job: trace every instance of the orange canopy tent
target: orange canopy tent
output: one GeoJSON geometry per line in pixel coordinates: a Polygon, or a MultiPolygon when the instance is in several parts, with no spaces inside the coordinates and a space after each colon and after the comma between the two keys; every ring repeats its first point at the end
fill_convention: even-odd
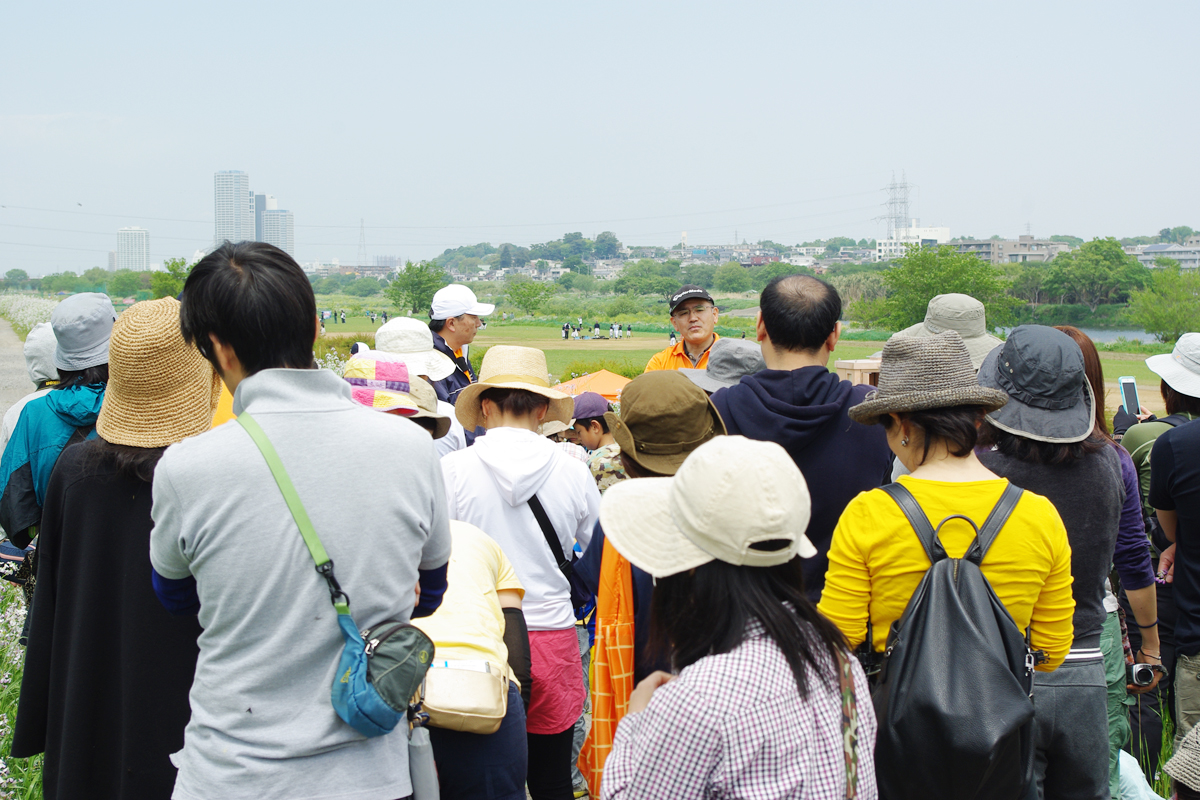
{"type": "Polygon", "coordinates": [[[587,392],[595,392],[602,395],[610,402],[618,402],[620,393],[624,387],[631,380],[604,369],[597,371],[554,386],[555,390],[574,396],[587,392]]]}

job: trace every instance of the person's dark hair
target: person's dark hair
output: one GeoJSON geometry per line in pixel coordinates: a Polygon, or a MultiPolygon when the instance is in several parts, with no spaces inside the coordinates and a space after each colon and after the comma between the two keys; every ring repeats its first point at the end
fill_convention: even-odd
{"type": "Polygon", "coordinates": [[[777,277],[767,284],[760,296],[760,310],[763,322],[772,344],[777,348],[788,351],[813,351],[818,349],[835,329],[841,315],[842,303],[837,291],[830,284],[811,276],[792,275],[777,277]]]}
{"type": "Polygon", "coordinates": [[[985,419],[980,429],[979,446],[992,447],[1002,454],[1027,463],[1049,466],[1074,463],[1109,446],[1109,439],[1094,430],[1088,439],[1073,443],[1055,443],[1039,441],[1016,435],[998,428],[985,419]]]}
{"type": "Polygon", "coordinates": [[[107,384],[109,377],[109,368],[108,363],[76,371],[72,371],[59,369],[59,383],[51,388],[55,390],[70,388],[76,386],[82,386],[98,384],[107,384]]]}
{"type": "Polygon", "coordinates": [[[265,243],[248,242],[226,243],[197,263],[186,281],[181,298],[180,325],[183,339],[197,347],[203,356],[217,367],[209,335],[213,335],[231,347],[248,375],[270,368],[310,368],[313,364],[313,347],[316,306],[311,284],[296,261],[283,250],[265,243]]]}
{"type": "Polygon", "coordinates": [[[672,477],[663,473],[659,473],[645,468],[625,452],[621,451],[618,455],[623,468],[628,478],[663,477],[672,477]]]}
{"type": "Polygon", "coordinates": [[[489,400],[496,404],[502,412],[518,416],[524,416],[542,409],[549,408],[549,399],[533,392],[521,389],[497,388],[489,388],[480,393],[480,401],[489,400]]]}
{"type": "Polygon", "coordinates": [[[1160,386],[1160,392],[1164,402],[1167,414],[1185,413],[1195,416],[1200,415],[1200,398],[1182,394],[1171,387],[1164,379],[1160,386]]]}
{"type": "Polygon", "coordinates": [[[430,329],[434,333],[440,333],[445,326],[446,320],[444,319],[433,319],[431,318],[428,324],[430,329]]]}
{"type": "Polygon", "coordinates": [[[673,668],[679,671],[706,656],[730,652],[744,641],[749,621],[756,618],[779,647],[792,671],[801,697],[808,697],[808,687],[803,677],[806,664],[833,684],[831,675],[818,667],[817,653],[823,651],[836,662],[838,649],[847,650],[845,639],[833,623],[820,614],[804,594],[801,560],[798,556],[783,564],[770,567],[735,566],[716,559],[691,571],[658,579],[652,596],[650,638],[647,646],[654,655],[669,655],[673,668]]]}
{"type": "Polygon", "coordinates": [[[89,473],[104,463],[112,463],[122,476],[148,483],[152,482],[156,466],[167,447],[153,448],[144,448],[111,443],[99,437],[86,443],[87,450],[82,462],[83,469],[89,473]]]}
{"type": "Polygon", "coordinates": [[[579,418],[575,420],[575,424],[581,425],[585,430],[590,428],[592,422],[598,422],[604,434],[610,433],[608,424],[604,416],[598,416],[600,417],[584,418],[579,418]]]}
{"type": "MultiPolygon", "coordinates": [[[[956,406],[909,412],[900,412],[899,416],[921,431],[924,439],[921,465],[927,459],[932,445],[937,442],[943,442],[952,456],[965,457],[974,450],[978,439],[978,426],[984,415],[982,407],[973,405],[956,406]]],[[[878,419],[888,431],[896,421],[889,415],[884,415],[878,419]]]]}

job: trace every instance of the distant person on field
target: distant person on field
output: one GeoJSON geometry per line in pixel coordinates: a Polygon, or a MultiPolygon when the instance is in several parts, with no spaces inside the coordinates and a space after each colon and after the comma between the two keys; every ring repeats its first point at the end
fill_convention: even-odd
{"type": "Polygon", "coordinates": [[[475,380],[468,357],[468,348],[480,328],[481,318],[494,312],[495,305],[478,302],[473,292],[466,286],[459,284],[451,284],[441,289],[434,295],[431,308],[429,328],[434,334],[434,347],[452,360],[456,368],[452,375],[434,384],[440,400],[454,404],[460,391],[475,380]]]}
{"type": "Polygon", "coordinates": [[[710,348],[720,337],[714,332],[719,312],[710,294],[699,286],[689,284],[683,286],[671,296],[669,303],[669,313],[674,330],[671,334],[671,346],[653,356],[647,364],[645,371],[681,369],[690,367],[700,369],[706,368],[710,348]],[[675,331],[681,335],[682,341],[677,344],[675,331]]]}
{"type": "MultiPolygon", "coordinates": [[[[331,685],[345,644],[327,581],[319,574],[265,458],[241,424],[229,423],[172,446],[159,462],[154,477],[150,556],[156,593],[169,611],[198,615],[203,631],[183,748],[172,758],[179,770],[174,797],[249,800],[279,798],[391,800],[412,794],[405,727],[368,739],[340,718],[331,701],[331,685]]],[[[431,613],[442,600],[451,545],[444,488],[431,438],[416,425],[356,405],[351,385],[329,370],[314,369],[315,303],[311,285],[298,264],[285,251],[261,242],[226,243],[197,263],[184,285],[181,312],[182,335],[205,355],[234,394],[234,411],[252,415],[272,444],[335,567],[334,576],[350,599],[354,621],[363,628],[431,613]],[[330,487],[354,486],[352,500],[330,487]]]]}
{"type": "Polygon", "coordinates": [[[755,331],[767,369],[742,378],[737,385],[716,392],[711,398],[730,433],[781,444],[800,468],[812,493],[812,517],[807,533],[819,554],[803,562],[806,592],[814,602],[820,599],[830,543],[837,521],[849,502],[861,492],[889,483],[892,455],[882,428],[852,424],[848,409],[862,402],[874,387],[849,383],[828,370],[829,359],[841,336],[841,301],[835,288],[817,278],[796,275],[773,279],[762,291],[755,331]]]}
{"type": "Polygon", "coordinates": [[[113,325],[109,359],[110,378],[96,425],[97,437],[63,450],[50,481],[38,539],[38,582],[12,751],[19,758],[45,752],[44,797],[146,800],[170,797],[177,776],[170,756],[183,747],[201,628],[194,616],[174,617],[158,601],[150,580],[151,483],[157,463],[168,446],[209,429],[221,384],[211,365],[179,333],[179,302],[171,297],[133,304],[113,325]]]}
{"type": "Polygon", "coordinates": [[[59,381],[58,371],[54,364],[54,355],[57,344],[51,324],[43,321],[32,328],[26,338],[23,348],[28,376],[35,387],[35,391],[18,400],[6,411],[0,424],[0,450],[6,445],[25,405],[29,402],[48,393],[59,381]]]}

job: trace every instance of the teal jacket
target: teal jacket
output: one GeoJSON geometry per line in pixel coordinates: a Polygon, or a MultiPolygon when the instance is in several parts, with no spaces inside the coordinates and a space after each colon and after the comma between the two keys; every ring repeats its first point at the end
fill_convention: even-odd
{"type": "Polygon", "coordinates": [[[95,437],[94,427],[101,408],[105,390],[104,383],[55,390],[28,403],[24,408],[0,461],[0,524],[16,547],[26,547],[36,534],[29,529],[40,524],[42,506],[51,474],[61,452],[75,435],[79,440],[95,437]]]}

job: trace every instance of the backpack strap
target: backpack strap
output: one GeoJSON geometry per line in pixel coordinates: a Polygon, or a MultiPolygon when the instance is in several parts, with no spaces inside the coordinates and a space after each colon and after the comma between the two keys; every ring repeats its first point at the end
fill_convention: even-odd
{"type": "Polygon", "coordinates": [[[319,574],[325,579],[329,587],[332,601],[339,614],[349,614],[349,598],[342,590],[333,573],[333,563],[324,548],[289,476],[273,446],[257,422],[248,413],[244,412],[235,419],[249,435],[262,454],[284,498],[319,574]]]}
{"type": "Polygon", "coordinates": [[[921,543],[932,565],[947,557],[946,553],[939,540],[928,518],[909,490],[897,482],[879,487],[894,500],[905,515],[921,543]]]}
{"type": "Polygon", "coordinates": [[[998,534],[1007,521],[1023,493],[1022,489],[1009,481],[999,500],[990,513],[983,526],[979,530],[974,542],[963,557],[972,561],[979,566],[998,534]]]}
{"type": "Polygon", "coordinates": [[[569,580],[573,570],[571,562],[565,558],[564,552],[558,537],[539,498],[534,493],[527,502],[539,525],[559,569],[569,580]]]}

